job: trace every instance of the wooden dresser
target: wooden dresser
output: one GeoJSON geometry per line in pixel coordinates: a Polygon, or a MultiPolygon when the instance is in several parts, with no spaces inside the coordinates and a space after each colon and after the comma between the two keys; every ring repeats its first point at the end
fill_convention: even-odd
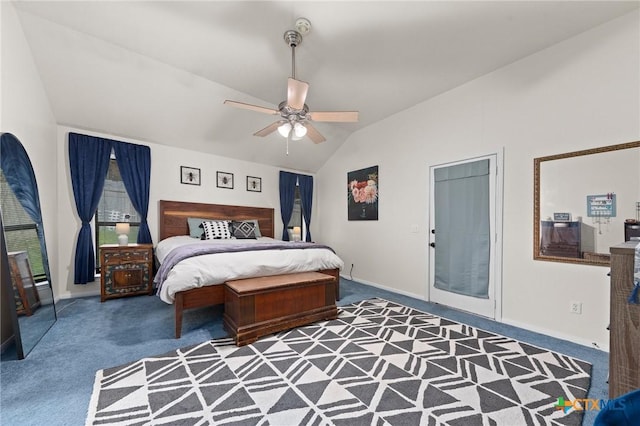
{"type": "Polygon", "coordinates": [[[632,290],[635,247],[640,241],[631,241],[611,247],[611,285],[610,308],[610,344],[609,367],[609,398],[614,398],[636,389],[640,388],[640,304],[629,304],[628,299],[632,290]]]}
{"type": "Polygon", "coordinates": [[[144,294],[153,295],[152,285],[153,277],[153,244],[131,244],[124,246],[113,244],[100,245],[101,289],[101,301],[112,298],[144,294]]]}

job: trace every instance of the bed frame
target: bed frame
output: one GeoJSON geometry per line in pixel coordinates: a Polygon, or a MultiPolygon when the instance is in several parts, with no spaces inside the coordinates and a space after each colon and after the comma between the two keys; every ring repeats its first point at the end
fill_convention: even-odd
{"type": "MultiPolygon", "coordinates": [[[[238,220],[257,219],[262,236],[274,238],[274,208],[223,205],[161,200],[159,200],[159,236],[160,240],[173,236],[189,235],[187,217],[207,218],[225,220],[238,220]]],[[[211,285],[184,291],[176,293],[174,302],[175,310],[175,335],[177,339],[181,336],[183,311],[187,309],[224,304],[224,285],[211,285]]],[[[336,281],[336,295],[338,295],[339,281],[339,269],[317,271],[333,276],[336,281]]]]}

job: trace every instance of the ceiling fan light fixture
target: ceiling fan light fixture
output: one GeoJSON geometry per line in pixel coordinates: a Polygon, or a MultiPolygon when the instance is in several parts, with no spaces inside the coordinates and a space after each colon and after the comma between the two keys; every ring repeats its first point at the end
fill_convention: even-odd
{"type": "Polygon", "coordinates": [[[293,126],[294,134],[295,136],[300,139],[304,137],[305,136],[307,132],[307,128],[302,123],[298,122],[293,126]]]}
{"type": "Polygon", "coordinates": [[[287,98],[278,105],[277,109],[258,106],[241,102],[226,100],[225,104],[238,108],[246,109],[271,115],[280,115],[279,119],[254,134],[254,136],[264,137],[273,133],[277,130],[280,135],[287,139],[287,156],[289,141],[294,140],[300,140],[306,136],[313,142],[317,144],[326,140],[313,125],[312,122],[358,122],[358,111],[330,111],[310,112],[309,108],[305,102],[310,83],[296,79],[295,51],[302,41],[303,35],[307,35],[311,29],[311,24],[308,19],[301,17],[296,20],[295,29],[285,31],[284,40],[291,50],[291,75],[287,81],[287,98]]]}
{"type": "Polygon", "coordinates": [[[280,135],[286,138],[287,137],[288,137],[292,127],[290,123],[288,122],[286,122],[284,123],[278,127],[278,131],[280,135]]]}

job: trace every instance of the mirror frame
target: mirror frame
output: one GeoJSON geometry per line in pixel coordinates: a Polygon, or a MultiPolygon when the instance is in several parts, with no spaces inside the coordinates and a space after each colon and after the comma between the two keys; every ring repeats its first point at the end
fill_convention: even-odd
{"type": "Polygon", "coordinates": [[[536,158],[534,158],[534,206],[533,229],[533,260],[593,265],[598,266],[609,266],[611,262],[601,261],[593,261],[577,258],[542,255],[540,253],[540,225],[541,221],[540,216],[540,166],[542,162],[576,157],[626,149],[640,148],[640,141],[631,142],[572,152],[536,158]]]}

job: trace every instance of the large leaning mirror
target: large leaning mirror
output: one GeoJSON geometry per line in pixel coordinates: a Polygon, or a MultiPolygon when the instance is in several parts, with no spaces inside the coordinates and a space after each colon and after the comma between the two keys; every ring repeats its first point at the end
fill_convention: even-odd
{"type": "Polygon", "coordinates": [[[609,247],[640,237],[640,141],[542,157],[534,159],[534,259],[548,261],[609,266],[609,247]]]}
{"type": "Polygon", "coordinates": [[[3,133],[0,137],[0,223],[2,227],[2,301],[2,311],[10,313],[12,329],[7,331],[3,325],[3,360],[15,357],[22,359],[29,353],[56,321],[56,314],[38,191],[35,175],[28,155],[19,140],[11,133],[3,133]]]}

